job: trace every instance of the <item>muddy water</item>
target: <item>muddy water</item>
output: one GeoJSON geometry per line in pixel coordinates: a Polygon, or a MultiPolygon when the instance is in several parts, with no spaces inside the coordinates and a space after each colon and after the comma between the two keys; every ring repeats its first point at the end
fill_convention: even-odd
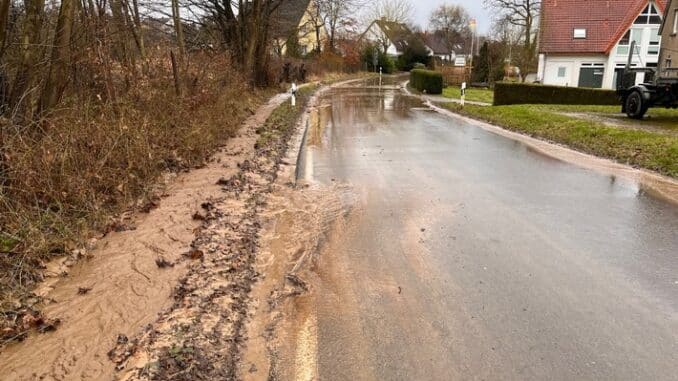
{"type": "MultiPolygon", "coordinates": [[[[476,379],[508,380],[577,379],[672,380],[678,370],[678,206],[654,195],[636,171],[555,148],[512,139],[460,119],[441,115],[397,91],[356,87],[336,89],[326,96],[317,122],[310,125],[299,178],[313,187],[349,186],[357,201],[347,216],[336,221],[320,247],[306,277],[310,291],[298,299],[281,334],[289,338],[279,349],[280,374],[297,379],[367,380],[476,379]]],[[[676,183],[652,177],[667,196],[676,197],[676,183]]]]}
{"type": "Polygon", "coordinates": [[[286,97],[282,96],[273,99],[247,121],[240,132],[240,136],[229,141],[228,145],[204,168],[180,175],[172,181],[158,207],[147,215],[140,215],[131,220],[134,230],[111,234],[98,242],[90,260],[83,261],[64,278],[54,278],[39,291],[54,302],[43,308],[47,318],[61,318],[62,324],[55,332],[29,337],[26,341],[3,348],[0,354],[0,380],[113,380],[116,376],[115,367],[106,354],[115,347],[119,335],[132,338],[157,319],[158,313],[172,304],[171,294],[179,279],[187,270],[181,255],[187,252],[200,224],[191,217],[201,209],[200,205],[211,198],[223,196],[223,192],[217,182],[221,178],[228,178],[238,171],[238,165],[252,153],[256,135],[254,131],[286,97]],[[173,267],[159,268],[155,263],[159,257],[177,265],[173,267]],[[80,287],[92,289],[84,295],[77,293],[80,287]]]}

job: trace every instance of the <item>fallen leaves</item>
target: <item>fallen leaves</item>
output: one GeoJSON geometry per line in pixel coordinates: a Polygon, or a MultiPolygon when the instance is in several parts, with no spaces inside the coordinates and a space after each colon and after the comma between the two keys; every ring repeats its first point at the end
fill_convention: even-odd
{"type": "Polygon", "coordinates": [[[174,267],[175,265],[176,264],[167,260],[163,257],[159,257],[157,258],[156,258],[155,262],[159,269],[160,268],[165,268],[174,267]]]}
{"type": "Polygon", "coordinates": [[[190,259],[194,260],[203,259],[204,255],[203,251],[202,251],[198,249],[193,249],[184,255],[190,259]]]}
{"type": "Polygon", "coordinates": [[[35,330],[40,333],[50,332],[56,330],[61,323],[61,320],[57,318],[49,319],[44,316],[38,311],[27,308],[17,311],[10,311],[8,314],[13,316],[15,324],[0,329],[1,334],[0,339],[4,342],[16,340],[20,341],[25,339],[31,330],[35,330]]]}

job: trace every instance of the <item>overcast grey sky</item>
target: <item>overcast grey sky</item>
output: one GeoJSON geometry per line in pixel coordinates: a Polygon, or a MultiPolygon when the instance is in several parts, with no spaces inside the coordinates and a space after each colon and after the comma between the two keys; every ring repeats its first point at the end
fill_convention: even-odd
{"type": "Polygon", "coordinates": [[[491,18],[488,11],[484,8],[482,0],[411,0],[415,10],[415,22],[425,29],[427,28],[430,14],[435,8],[442,4],[455,4],[464,6],[468,11],[470,15],[478,20],[478,27],[479,33],[484,34],[490,29],[491,18]]]}

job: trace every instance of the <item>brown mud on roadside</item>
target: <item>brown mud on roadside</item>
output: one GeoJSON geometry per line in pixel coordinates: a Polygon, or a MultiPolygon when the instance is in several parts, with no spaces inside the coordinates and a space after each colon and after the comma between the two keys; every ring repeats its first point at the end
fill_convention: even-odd
{"type": "MultiPolygon", "coordinates": [[[[246,380],[306,380],[317,379],[318,375],[315,367],[317,352],[317,328],[314,309],[316,295],[313,290],[318,282],[317,266],[318,254],[328,237],[341,227],[357,202],[357,195],[351,187],[336,183],[330,186],[305,181],[307,167],[301,162],[299,168],[283,167],[268,199],[269,208],[262,217],[263,225],[261,237],[262,246],[255,265],[258,273],[266,275],[252,289],[252,315],[247,324],[248,343],[243,353],[239,371],[240,378],[246,380]]],[[[330,106],[322,103],[314,106],[302,120],[304,127],[297,136],[292,146],[319,145],[322,138],[322,129],[326,124],[331,111],[330,106]]],[[[299,149],[289,151],[287,159],[290,163],[296,159],[299,149]]]]}
{"type": "MultiPolygon", "coordinates": [[[[215,214],[220,212],[205,201],[223,197],[222,186],[216,183],[223,178],[231,178],[233,182],[225,186],[236,188],[241,165],[252,153],[257,136],[255,130],[286,97],[282,95],[274,98],[245,122],[238,137],[231,139],[206,167],[177,176],[166,189],[167,196],[148,214],[131,217],[129,222],[135,229],[109,234],[98,242],[86,259],[75,265],[67,277],[53,277],[35,292],[51,302],[44,306],[44,315],[49,319],[60,319],[61,324],[55,331],[40,335],[32,333],[25,341],[9,345],[0,350],[0,376],[2,380],[65,379],[112,379],[116,377],[115,366],[109,357],[123,365],[133,347],[134,335],[156,320],[159,312],[169,308],[173,301],[171,297],[178,280],[185,276],[190,263],[200,262],[202,254],[193,247],[196,228],[210,225],[215,214]]],[[[237,199],[227,206],[236,210],[244,209],[245,202],[237,199]]],[[[245,249],[251,248],[251,244],[244,240],[239,243],[245,249]]],[[[54,274],[61,274],[63,267],[54,265],[54,274]]],[[[174,353],[175,357],[183,356],[180,347],[174,353]]]]}
{"type": "MultiPolygon", "coordinates": [[[[260,291],[261,278],[275,280],[279,272],[262,266],[262,261],[268,261],[271,257],[262,252],[262,227],[269,224],[273,216],[282,213],[291,205],[286,191],[294,187],[293,166],[298,150],[288,148],[300,146],[302,140],[297,128],[285,129],[280,139],[266,144],[240,166],[240,172],[222,182],[222,196],[210,199],[207,206],[202,230],[191,246],[199,254],[175,292],[173,306],[160,315],[159,319],[142,334],[129,341],[122,341],[112,352],[112,358],[120,367],[119,380],[150,380],[241,379],[244,373],[255,373],[256,365],[243,370],[243,350],[246,345],[259,351],[264,358],[269,354],[265,344],[249,340],[253,336],[250,329],[257,306],[262,306],[264,300],[273,301],[292,295],[302,294],[306,289],[305,283],[295,270],[284,272],[284,288],[273,290],[281,293],[260,299],[253,287],[260,291]],[[281,174],[291,174],[281,179],[281,174]]],[[[313,217],[321,216],[320,211],[331,210],[331,205],[314,203],[313,217]]],[[[323,226],[322,220],[306,218],[306,227],[315,228],[323,226]]],[[[308,112],[302,118],[302,126],[309,119],[308,112]]],[[[301,236],[296,236],[298,244],[305,239],[301,236]]],[[[297,263],[306,262],[300,257],[296,257],[297,263]]],[[[311,238],[317,236],[308,230],[311,238]]],[[[308,104],[313,104],[315,97],[308,104]]]]}
{"type": "Polygon", "coordinates": [[[262,247],[256,266],[258,272],[267,275],[253,288],[254,314],[248,325],[248,345],[244,355],[240,373],[245,380],[257,380],[318,379],[314,372],[316,340],[315,307],[313,289],[318,282],[316,270],[319,250],[325,241],[347,217],[356,201],[355,195],[350,187],[342,185],[325,186],[315,185],[295,189],[278,185],[270,198],[271,209],[265,217],[267,221],[262,232],[262,247]]]}

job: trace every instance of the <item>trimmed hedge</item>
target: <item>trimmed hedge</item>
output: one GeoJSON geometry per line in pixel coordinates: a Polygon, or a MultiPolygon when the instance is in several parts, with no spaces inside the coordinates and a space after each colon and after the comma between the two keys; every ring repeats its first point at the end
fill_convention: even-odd
{"type": "Polygon", "coordinates": [[[416,90],[430,94],[442,94],[443,90],[443,77],[441,73],[435,71],[419,69],[415,69],[410,71],[410,85],[416,90]]]}
{"type": "Polygon", "coordinates": [[[575,105],[620,105],[620,99],[614,90],[607,90],[586,88],[553,86],[534,84],[499,82],[495,84],[494,95],[494,106],[520,104],[552,104],[575,105]]]}

